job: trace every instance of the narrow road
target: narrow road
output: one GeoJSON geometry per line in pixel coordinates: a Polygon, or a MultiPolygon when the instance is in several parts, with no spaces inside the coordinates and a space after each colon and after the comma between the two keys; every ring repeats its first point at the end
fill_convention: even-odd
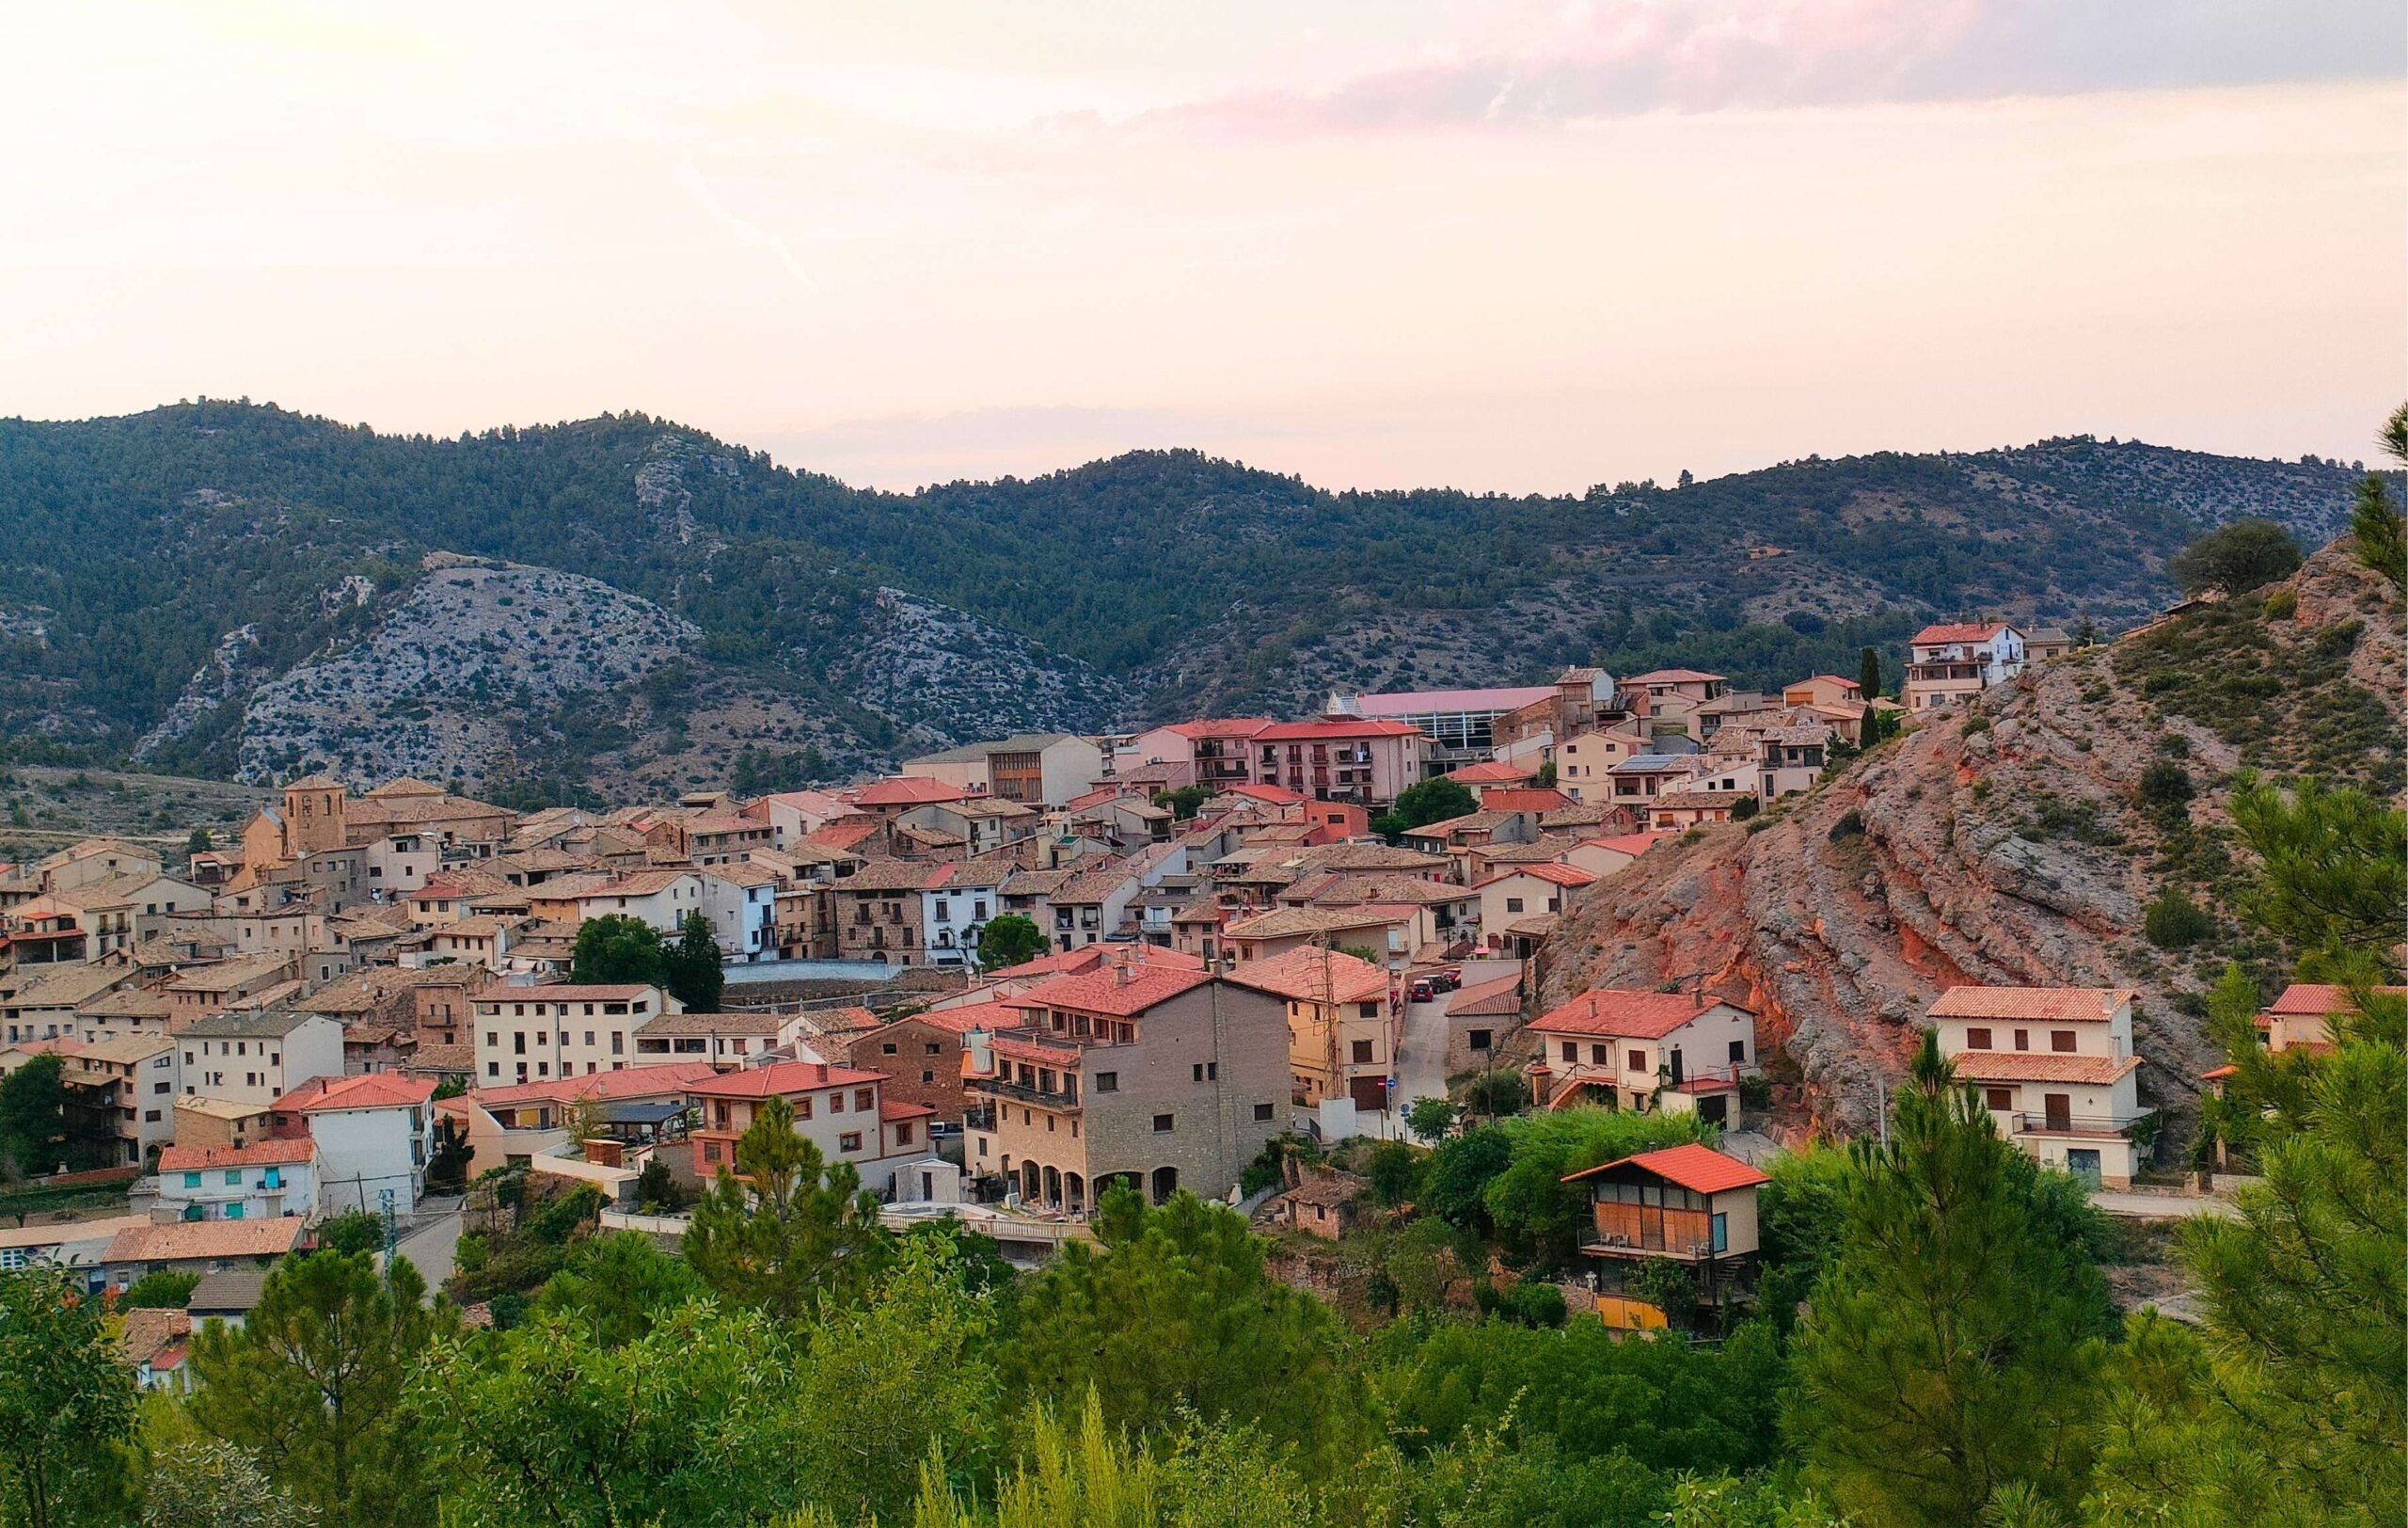
{"type": "Polygon", "coordinates": [[[420,1202],[415,1225],[398,1240],[397,1254],[407,1259],[425,1281],[430,1301],[454,1270],[457,1243],[461,1233],[463,1199],[430,1197],[420,1202]]]}
{"type": "MultiPolygon", "coordinates": [[[[1395,1063],[1398,1085],[1392,1096],[1392,1117],[1397,1120],[1400,1139],[1406,1134],[1402,1124],[1402,1112],[1418,1098],[1449,1096],[1447,1066],[1450,1025],[1446,1013],[1458,993],[1446,993],[1431,1003],[1408,1003],[1395,1063]]],[[[1465,987],[1475,987],[1518,973],[1520,963],[1513,961],[1481,961],[1465,963],[1465,987]]]]}
{"type": "Polygon", "coordinates": [[[2227,1199],[2212,1196],[2121,1191],[2099,1189],[2090,1194],[2091,1202],[2105,1214],[2131,1218],[2169,1220],[2211,1216],[2237,1219],[2239,1212],[2227,1199]]]}

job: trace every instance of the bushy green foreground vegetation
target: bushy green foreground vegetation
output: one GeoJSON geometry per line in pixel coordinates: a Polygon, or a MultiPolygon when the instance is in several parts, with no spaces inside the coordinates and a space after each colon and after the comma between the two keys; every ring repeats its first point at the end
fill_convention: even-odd
{"type": "Polygon", "coordinates": [[[1900,1092],[1887,1139],[1782,1159],[1761,1201],[1766,1263],[1756,1312],[1703,1336],[1614,1341],[1600,1324],[1500,1297],[1485,1315],[1447,1294],[1474,1248],[1536,1275],[1562,1263],[1580,1202],[1560,1173],[1698,1126],[1584,1111],[1473,1125],[1437,1149],[1370,1164],[1381,1195],[1420,1206],[1386,1263],[1399,1315],[1360,1329],[1275,1273],[1274,1248],[1226,1209],[1183,1195],[1158,1208],[1118,1190],[1100,1208],[1097,1241],[1026,1275],[951,1229],[887,1234],[846,1167],[829,1167],[770,1110],[738,1149],[754,1186],[725,1179],[700,1206],[682,1258],[633,1234],[593,1235],[570,1216],[535,1297],[504,1329],[472,1329],[404,1263],[381,1276],[366,1253],[326,1250],[283,1263],[246,1328],[198,1338],[194,1396],[138,1398],[108,1339],[110,1315],[49,1272],[0,1276],[0,1521],[47,1528],[103,1523],[719,1525],[1343,1524],[2052,1525],[2397,1523],[2402,1515],[2408,1009],[2386,995],[2404,850],[2401,815],[2260,790],[2237,814],[2262,869],[2250,909],[2278,939],[2313,953],[2300,975],[2351,985],[2360,999],[2328,1053],[2261,1056],[2246,1023],[2258,996],[2236,970],[2214,1005],[2239,1068],[2215,1113],[2222,1139],[2262,1173],[2233,1218],[2189,1222],[2177,1239],[2202,1324],[2114,1313],[2100,1270],[2115,1239],[2072,1184],[2013,1151],[1928,1044],[1900,1092]]]}

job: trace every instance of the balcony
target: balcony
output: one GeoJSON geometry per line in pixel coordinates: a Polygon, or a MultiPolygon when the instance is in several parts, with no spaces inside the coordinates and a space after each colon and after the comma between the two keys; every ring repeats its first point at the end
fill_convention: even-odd
{"type": "Polygon", "coordinates": [[[2154,1110],[2147,1110],[2124,1120],[2051,1111],[2037,1113],[1992,1110],[1993,1116],[2009,1138],[2035,1135],[2042,1135],[2106,1138],[2128,1138],[2135,1127],[2153,1118],[2154,1110]]]}
{"type": "Polygon", "coordinates": [[[1984,665],[1973,663],[1916,663],[1906,666],[1907,679],[1925,682],[1980,680],[1984,676],[1984,665]]]}
{"type": "Polygon", "coordinates": [[[1060,1113],[1079,1112],[1081,1104],[1075,1095],[1048,1090],[1000,1078],[974,1078],[965,1079],[964,1087],[967,1091],[997,1099],[1015,1101],[1060,1113]]]}

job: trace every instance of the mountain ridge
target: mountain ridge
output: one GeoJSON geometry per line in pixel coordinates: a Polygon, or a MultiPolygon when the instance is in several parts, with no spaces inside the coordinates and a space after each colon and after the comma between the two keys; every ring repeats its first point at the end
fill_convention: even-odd
{"type": "MultiPolygon", "coordinates": [[[[454,761],[465,783],[619,787],[696,781],[738,748],[838,778],[977,730],[975,696],[1028,725],[1090,727],[1199,710],[1307,710],[1328,692],[1528,680],[1569,661],[1702,663],[1751,684],[1852,662],[1858,645],[1893,646],[1923,619],[1970,610],[2120,626],[2163,601],[2163,559],[2202,528],[2248,513],[2269,514],[2312,543],[2338,531],[2356,474],[2335,462],[2264,462],[2079,437],[1986,453],[1815,458],[1672,487],[1628,483],[1572,496],[1336,490],[1191,451],[1133,452],[1032,478],[933,485],[905,495],[854,487],[645,414],[449,437],[387,435],[266,406],[206,401],[88,422],[0,424],[0,726],[24,753],[119,757],[174,715],[194,713],[146,756],[172,767],[224,775],[246,757],[241,731],[252,689],[374,640],[425,580],[429,555],[499,559],[603,583],[695,629],[683,696],[610,695],[597,737],[546,722],[454,761]],[[689,721],[726,713],[708,745],[669,746],[682,703],[689,721]],[[923,676],[917,686],[881,687],[881,663],[923,676]]],[[[343,763],[331,737],[293,739],[275,758],[343,763]]]]}

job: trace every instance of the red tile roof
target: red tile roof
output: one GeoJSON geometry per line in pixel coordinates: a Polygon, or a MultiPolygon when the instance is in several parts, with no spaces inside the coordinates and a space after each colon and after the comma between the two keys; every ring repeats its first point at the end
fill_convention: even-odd
{"type": "Polygon", "coordinates": [[[1372,718],[1323,718],[1310,721],[1276,724],[1257,734],[1254,740],[1260,742],[1308,741],[1364,737],[1397,737],[1418,735],[1421,729],[1403,722],[1372,718]]]}
{"type": "Polygon", "coordinates": [[[1228,980],[1295,1001],[1350,1003],[1386,998],[1389,977],[1379,967],[1350,954],[1306,946],[1288,950],[1275,957],[1242,965],[1229,974],[1228,980]]]}
{"type": "Polygon", "coordinates": [[[1122,1017],[1132,1016],[1211,982],[1213,979],[1204,971],[1166,969],[1140,963],[1133,971],[1115,965],[1038,984],[1006,1001],[1018,1008],[1056,1008],[1122,1017]]]}
{"type": "Polygon", "coordinates": [[[762,1098],[886,1081],[886,1074],[816,1062],[790,1061],[714,1075],[693,1081],[686,1090],[698,1096],[716,1098],[762,1098]]]}
{"type": "Polygon", "coordinates": [[[2060,1053],[2037,1054],[2016,1052],[1963,1051],[1949,1058],[1959,1079],[1975,1082],[2054,1082],[2100,1085],[2112,1084],[2142,1064],[2138,1056],[2117,1058],[2060,1053]]]}
{"type": "Polygon", "coordinates": [[[710,1061],[689,1061],[627,1067],[618,1071],[475,1090],[470,1096],[487,1108],[533,1103],[562,1102],[589,1097],[606,1100],[683,1092],[686,1084],[718,1074],[710,1061]]]}
{"type": "Polygon", "coordinates": [[[280,1111],[330,1112],[342,1110],[423,1106],[431,1101],[436,1085],[432,1079],[409,1077],[388,1073],[332,1079],[312,1079],[277,1099],[272,1106],[280,1111]]]}
{"type": "Polygon", "coordinates": [[[1563,1182],[1580,1181],[1621,1167],[1634,1167],[1695,1193],[1711,1195],[1769,1183],[1768,1176],[1751,1166],[1702,1144],[1689,1143],[1625,1157],[1565,1176],[1563,1182]]]}
{"type": "Polygon", "coordinates": [[[1585,840],[1588,844],[1636,856],[1644,853],[1656,843],[1674,836],[1669,834],[1653,832],[1639,833],[1585,840]]]}
{"type": "Polygon", "coordinates": [[[1554,788],[1491,788],[1481,794],[1480,804],[1482,810],[1545,813],[1574,804],[1571,797],[1554,788]]]}
{"type": "Polygon", "coordinates": [[[1173,724],[1162,729],[1191,740],[1213,738],[1251,738],[1263,729],[1274,724],[1269,718],[1230,718],[1227,719],[1203,719],[1173,724]]]}
{"type": "Polygon", "coordinates": [[[1595,881],[1598,877],[1576,867],[1549,861],[1517,864],[1478,883],[1480,888],[1514,876],[1528,875],[1567,888],[1584,886],[1595,881]]]}
{"type": "Polygon", "coordinates": [[[928,1106],[881,1099],[879,1110],[881,1122],[889,1122],[935,1115],[937,1111],[928,1106]]]}
{"type": "Polygon", "coordinates": [[[214,1169],[309,1163],[318,1154],[315,1141],[304,1138],[292,1139],[269,1139],[239,1147],[168,1146],[162,1151],[158,1164],[159,1171],[188,1171],[214,1169]]]}
{"type": "Polygon", "coordinates": [[[2106,1022],[2135,995],[2131,989],[1985,986],[1963,985],[1950,988],[1927,1010],[1927,1018],[2055,1021],[2059,1022],[2106,1022]]]}
{"type": "Polygon", "coordinates": [[[900,1022],[920,1022],[958,1034],[976,1029],[991,1030],[1017,1027],[1022,1021],[1021,1013],[1001,999],[926,1011],[900,1022]]]}
{"type": "Polygon", "coordinates": [[[1585,993],[1531,1022],[1529,1027],[1535,1032],[1658,1040],[1719,1005],[1749,1012],[1743,1006],[1707,995],[1687,992],[1664,993],[1605,989],[1585,993]]]}
{"type": "Polygon", "coordinates": [[[913,805],[941,804],[966,799],[970,793],[959,788],[939,780],[909,776],[881,779],[861,788],[854,796],[855,803],[864,806],[913,805]]]}
{"type": "Polygon", "coordinates": [[[1519,1015],[1522,1006],[1519,974],[1515,974],[1465,985],[1452,995],[1446,1008],[1447,1017],[1500,1017],[1519,1015]]]}
{"type": "Polygon", "coordinates": [[[1300,793],[1275,785],[1249,783],[1231,786],[1221,793],[1251,799],[1272,804],[1287,805],[1299,804],[1308,799],[1300,793]]]}
{"type": "Polygon", "coordinates": [[[630,1002],[648,994],[664,997],[657,990],[640,984],[507,983],[499,982],[468,995],[472,1003],[494,1004],[598,1002],[630,1002]]]}
{"type": "Polygon", "coordinates": [[[1636,676],[1626,682],[1633,684],[1701,682],[1720,682],[1728,676],[1685,668],[1668,668],[1636,676]]]}
{"type": "Polygon", "coordinates": [[[301,1240],[306,1225],[297,1216],[248,1220],[225,1219],[181,1222],[129,1229],[116,1235],[102,1258],[108,1264],[162,1262],[206,1258],[281,1256],[293,1250],[301,1240]]]}
{"type": "MultiPolygon", "coordinates": [[[[2310,983],[2294,983],[2288,986],[2274,1000],[2267,1011],[2273,1014],[2286,1016],[2334,1016],[2354,1011],[2354,1001],[2349,989],[2340,985],[2310,983]]],[[[2398,996],[2408,993],[2408,988],[2390,986],[2374,989],[2381,995],[2398,996]]]]}
{"type": "Polygon", "coordinates": [[[1132,948],[1144,963],[1173,969],[1201,970],[1204,963],[1200,958],[1183,951],[1154,946],[1113,947],[1091,945],[1070,951],[1056,952],[988,974],[987,980],[995,982],[1034,977],[1069,975],[1096,969],[1117,948],[1132,948]]]}
{"type": "Polygon", "coordinates": [[[2004,622],[1972,622],[1969,623],[1944,623],[1930,625],[1916,633],[1910,640],[1910,645],[1937,645],[1983,641],[2006,629],[2004,622]]]}
{"type": "Polygon", "coordinates": [[[1500,760],[1491,760],[1462,767],[1448,772],[1446,777],[1468,786],[1487,784],[1511,785],[1534,779],[1536,771],[1500,760]]]}

